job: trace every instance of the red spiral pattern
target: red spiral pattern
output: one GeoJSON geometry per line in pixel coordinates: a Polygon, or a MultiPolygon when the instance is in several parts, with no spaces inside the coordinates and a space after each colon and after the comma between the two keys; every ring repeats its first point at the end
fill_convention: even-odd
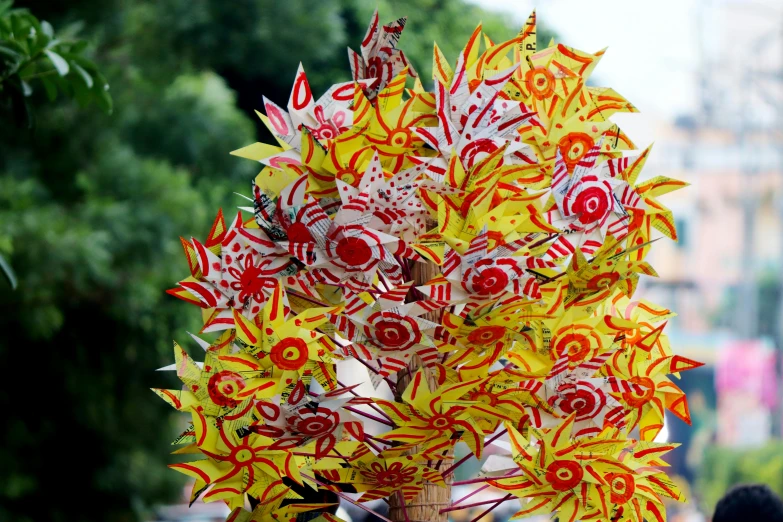
{"type": "Polygon", "coordinates": [[[565,195],[563,213],[566,217],[573,216],[577,218],[571,225],[572,230],[591,230],[596,226],[600,226],[608,218],[609,212],[613,209],[614,198],[611,185],[605,180],[600,180],[594,175],[585,175],[569,189],[565,195]]]}
{"type": "Polygon", "coordinates": [[[421,341],[422,335],[418,325],[414,319],[389,312],[376,312],[367,319],[371,327],[365,327],[365,332],[375,346],[384,351],[402,351],[410,349],[421,341]]]}
{"type": "Polygon", "coordinates": [[[571,383],[561,386],[558,390],[557,394],[551,400],[552,404],[566,416],[576,412],[576,422],[589,420],[594,418],[606,407],[607,399],[603,391],[588,382],[582,381],[577,384],[571,383]]]}

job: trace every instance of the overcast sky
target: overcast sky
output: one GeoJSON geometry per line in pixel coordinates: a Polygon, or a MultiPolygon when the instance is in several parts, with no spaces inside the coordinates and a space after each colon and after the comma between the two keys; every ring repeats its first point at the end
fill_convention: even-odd
{"type": "MultiPolygon", "coordinates": [[[[747,78],[770,70],[779,72],[783,64],[783,0],[469,0],[487,9],[508,13],[520,27],[534,7],[540,20],[558,33],[560,42],[584,51],[594,52],[604,47],[609,49],[592,75],[598,84],[612,87],[625,96],[641,110],[639,115],[618,114],[612,118],[642,147],[652,141],[658,125],[671,121],[677,115],[697,113],[701,98],[700,85],[706,85],[711,104],[719,103],[718,110],[739,119],[750,93],[774,91],[781,96],[779,83],[766,85],[757,80],[750,85],[747,78]]],[[[767,102],[756,116],[760,119],[781,104],[767,102]]]]}
{"type": "Polygon", "coordinates": [[[639,115],[619,115],[613,118],[641,144],[651,141],[655,124],[691,110],[697,101],[696,76],[699,64],[697,29],[698,0],[470,0],[486,9],[510,13],[520,25],[535,7],[539,20],[551,27],[558,33],[560,42],[584,51],[593,52],[608,46],[607,52],[593,74],[599,84],[612,87],[625,96],[643,112],[639,115]]]}

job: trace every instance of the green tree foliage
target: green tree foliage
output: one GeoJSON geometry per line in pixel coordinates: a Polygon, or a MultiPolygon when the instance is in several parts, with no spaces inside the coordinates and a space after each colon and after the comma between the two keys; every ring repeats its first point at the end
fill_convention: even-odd
{"type": "MultiPolygon", "coordinates": [[[[383,0],[375,3],[358,0],[327,0],[316,2],[309,0],[246,0],[195,2],[188,0],[167,0],[165,8],[155,11],[140,9],[134,16],[135,23],[145,35],[138,50],[148,60],[159,61],[163,67],[183,67],[178,57],[186,52],[189,66],[199,68],[208,67],[219,73],[239,95],[239,106],[248,113],[262,106],[261,94],[281,105],[287,102],[296,68],[301,60],[316,97],[334,82],[350,80],[346,47],[358,50],[374,8],[378,7],[382,24],[403,16],[408,16],[408,23],[402,37],[401,45],[421,77],[425,87],[432,87],[431,74],[433,40],[453,63],[479,21],[496,42],[513,38],[521,28],[510,25],[508,17],[484,11],[464,0],[383,0]]],[[[553,34],[544,28],[538,36],[544,45],[553,34]]],[[[265,131],[257,120],[260,132],[265,131]]]]}
{"type": "Polygon", "coordinates": [[[58,92],[76,98],[82,106],[94,102],[107,112],[111,112],[112,104],[108,83],[96,66],[84,53],[88,45],[88,41],[78,38],[79,24],[71,24],[55,35],[53,26],[48,21],[41,21],[26,9],[13,9],[13,0],[2,0],[0,4],[0,109],[10,110],[25,115],[31,125],[33,113],[30,100],[37,90],[43,90],[51,102],[57,98],[58,92]]]}
{"type": "MultiPolygon", "coordinates": [[[[107,112],[111,112],[112,103],[108,84],[93,62],[84,56],[88,41],[76,38],[78,26],[74,24],[55,35],[53,26],[48,21],[41,21],[26,9],[13,9],[13,0],[2,0],[0,4],[0,118],[7,119],[25,120],[28,127],[32,126],[33,118],[32,99],[37,89],[45,92],[50,101],[54,101],[60,92],[76,98],[83,106],[94,101],[107,112]]],[[[0,271],[12,289],[17,287],[17,278],[11,266],[4,257],[0,254],[0,271]]],[[[0,243],[9,243],[9,238],[0,236],[0,243]]]]}
{"type": "MultiPolygon", "coordinates": [[[[127,521],[141,519],[154,503],[174,500],[182,487],[178,475],[166,469],[171,438],[185,427],[175,425],[168,408],[148,388],[178,386],[173,375],[153,372],[170,360],[173,338],[192,348],[185,331],[198,332],[199,319],[192,308],[163,293],[188,273],[177,236],[204,237],[219,206],[229,214],[244,203],[233,191],[247,191],[258,168],[227,153],[256,140],[260,131],[252,110],[262,107],[261,94],[285,104],[299,58],[319,94],[327,82],[349,79],[345,47],[358,47],[373,7],[361,0],[231,0],[169,0],[162,2],[119,0],[19,1],[20,6],[61,28],[82,22],[81,33],[89,44],[44,43],[68,63],[69,73],[47,75],[63,93],[61,82],[88,84],[73,65],[81,66],[97,84],[110,83],[114,112],[107,117],[102,92],[91,107],[82,108],[63,97],[48,103],[43,79],[29,77],[37,119],[33,131],[5,122],[0,127],[0,253],[18,270],[18,290],[0,284],[0,364],[7,376],[0,387],[0,407],[6,414],[0,434],[0,521],[80,520],[127,521]],[[97,63],[106,80],[86,60],[97,63]]],[[[480,18],[496,40],[511,37],[518,29],[459,0],[380,2],[382,21],[407,14],[411,22],[402,39],[426,84],[430,83],[431,43],[434,37],[452,61],[480,18]]],[[[30,75],[58,69],[45,52],[30,75]]],[[[35,34],[49,34],[42,21],[35,34]]]]}
{"type": "Polygon", "coordinates": [[[739,484],[761,483],[769,485],[778,495],[783,495],[783,442],[775,441],[758,448],[743,450],[713,446],[706,451],[696,486],[701,495],[700,501],[706,513],[712,513],[717,502],[731,486],[739,484]]]}

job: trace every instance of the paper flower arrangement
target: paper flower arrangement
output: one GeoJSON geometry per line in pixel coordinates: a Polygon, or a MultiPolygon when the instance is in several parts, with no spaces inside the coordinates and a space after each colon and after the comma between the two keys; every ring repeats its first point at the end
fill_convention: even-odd
{"type": "MultiPolygon", "coordinates": [[[[685,500],[663,471],[665,454],[677,444],[655,443],[667,410],[688,423],[687,398],[669,377],[700,364],[673,354],[663,330],[671,311],[633,298],[640,276],[657,276],[645,259],[656,232],[676,240],[673,216],[656,198],[686,184],[667,178],[638,179],[650,151],[627,155],[635,146],[608,117],[637,109],[614,90],[586,84],[604,51],[590,54],[556,43],[537,51],[534,13],[515,39],[497,44],[478,27],[454,63],[434,46],[433,91],[426,91],[398,44],[406,19],[381,27],[376,12],[359,52],[348,53],[353,81],[337,84],[315,99],[301,65],[285,108],[265,99],[263,119],[277,143],[255,143],[232,153],[264,165],[252,184],[251,205],[228,224],[221,211],[204,239],[182,240],[191,273],[170,293],[201,308],[206,340],[194,337],[204,352],[198,361],[176,344],[174,370],[183,383],[182,389],[154,391],[193,421],[174,443],[187,444],[175,453],[198,455],[198,459],[170,466],[196,480],[191,498],[226,502],[235,521],[291,520],[308,511],[323,521],[336,521],[329,504],[304,500],[302,491],[329,491],[352,503],[396,497],[410,503],[427,483],[444,487],[458,465],[441,465],[462,442],[476,459],[492,454],[476,480],[508,492],[495,503],[519,501],[517,518],[533,514],[556,514],[560,520],[664,521],[666,499],[685,500]],[[365,366],[377,396],[362,396],[341,381],[340,362],[351,358],[365,366]]],[[[461,499],[432,516],[476,506],[461,499]]]]}

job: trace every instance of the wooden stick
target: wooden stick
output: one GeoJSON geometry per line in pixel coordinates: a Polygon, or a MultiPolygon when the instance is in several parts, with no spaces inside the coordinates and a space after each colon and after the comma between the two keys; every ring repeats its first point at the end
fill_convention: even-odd
{"type": "MultiPolygon", "coordinates": [[[[350,458],[345,456],[337,455],[323,455],[318,457],[319,458],[332,458],[348,460],[350,458]]],[[[318,456],[314,453],[300,452],[290,452],[294,455],[299,456],[316,457],[318,456]]]]}
{"type": "MultiPolygon", "coordinates": [[[[430,522],[447,522],[447,515],[439,513],[439,508],[448,506],[451,494],[450,477],[446,482],[447,488],[425,481],[423,489],[407,504],[397,495],[390,496],[390,506],[389,517],[398,522],[405,522],[406,510],[410,521],[417,522],[425,521],[430,522]],[[398,505],[401,499],[404,505],[398,505]]],[[[414,286],[425,284],[437,275],[439,268],[433,263],[418,263],[405,261],[410,270],[410,280],[414,281],[414,286]]],[[[401,402],[403,393],[410,381],[410,377],[418,368],[420,363],[417,356],[414,361],[397,373],[397,384],[392,389],[396,401],[401,402]]],[[[407,296],[406,303],[424,299],[424,294],[414,289],[407,296]]],[[[441,322],[437,310],[422,315],[422,318],[435,322],[441,322]]],[[[449,465],[453,458],[450,452],[442,457],[449,465]]],[[[432,374],[427,380],[430,387],[437,386],[432,374]]],[[[435,222],[427,224],[430,228],[435,226],[435,222]]],[[[411,453],[417,453],[415,448],[411,453]]]]}
{"type": "Polygon", "coordinates": [[[365,434],[365,442],[369,445],[370,445],[372,449],[376,451],[377,453],[381,453],[382,451],[379,447],[366,437],[369,435],[365,434]]]}
{"type": "MultiPolygon", "coordinates": [[[[442,475],[444,478],[453,473],[458,467],[469,459],[474,454],[469,453],[457,462],[442,473],[442,475]]],[[[484,444],[485,446],[492,443],[508,431],[504,429],[498,433],[490,438],[485,440],[484,444]]]]}
{"type": "Polygon", "coordinates": [[[363,416],[367,418],[383,424],[387,425],[391,427],[396,427],[393,423],[384,419],[357,409],[349,406],[343,406],[344,409],[353,413],[363,416]]]}
{"type": "MultiPolygon", "coordinates": [[[[460,503],[464,501],[478,493],[492,486],[487,484],[473,491],[461,498],[454,502],[452,502],[452,506],[460,503]]],[[[517,470],[512,470],[506,474],[510,475],[517,470]]]]}
{"type": "Polygon", "coordinates": [[[470,522],[477,522],[483,518],[486,515],[495,509],[501,504],[507,500],[511,499],[514,495],[508,494],[507,496],[500,499],[494,504],[487,509],[479,515],[471,520],[470,522]]]}
{"type": "Polygon", "coordinates": [[[451,484],[455,486],[472,484],[486,482],[493,480],[498,480],[502,478],[513,478],[519,476],[524,476],[524,473],[518,473],[520,474],[496,476],[479,478],[460,481],[456,481],[451,484]]]}
{"type": "Polygon", "coordinates": [[[496,503],[499,504],[513,497],[513,495],[509,494],[507,496],[499,499],[494,499],[472,503],[461,506],[452,506],[441,510],[438,512],[442,514],[444,513],[466,509],[468,509],[484,505],[496,503]]]}
{"type": "Polygon", "coordinates": [[[399,502],[404,516],[405,522],[410,522],[409,516],[408,515],[404,497],[401,491],[399,489],[397,492],[399,502]]]}
{"type": "MultiPolygon", "coordinates": [[[[380,408],[375,404],[366,404],[371,407],[375,412],[380,414],[391,422],[393,422],[391,418],[380,408]]],[[[349,392],[356,397],[360,397],[360,395],[356,393],[353,389],[350,389],[349,392]]],[[[344,388],[349,388],[346,386],[338,380],[337,381],[338,385],[344,388]]]]}
{"type": "Polygon", "coordinates": [[[388,445],[393,446],[397,444],[395,441],[391,441],[386,439],[384,439],[365,433],[365,437],[384,444],[388,445]]]}
{"type": "Polygon", "coordinates": [[[303,295],[297,292],[288,289],[286,292],[290,295],[306,301],[310,303],[315,304],[321,307],[326,307],[330,305],[324,303],[303,295]]]}

